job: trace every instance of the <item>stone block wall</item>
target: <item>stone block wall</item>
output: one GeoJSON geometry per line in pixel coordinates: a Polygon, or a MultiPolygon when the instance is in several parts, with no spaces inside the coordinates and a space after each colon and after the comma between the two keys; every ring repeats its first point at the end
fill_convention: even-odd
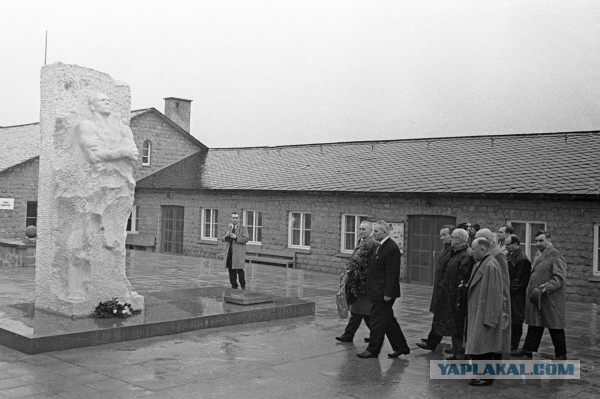
{"type": "Polygon", "coordinates": [[[37,201],[38,195],[38,184],[39,158],[37,157],[8,169],[0,173],[0,197],[5,198],[14,198],[14,210],[0,210],[0,238],[24,238],[26,223],[27,202],[32,201],[37,201]]]}
{"type": "Polygon", "coordinates": [[[142,178],[178,161],[200,150],[199,148],[167,122],[165,119],[153,111],[150,111],[139,115],[131,119],[130,126],[133,132],[135,142],[140,154],[134,174],[134,177],[136,181],[142,178]],[[149,166],[142,166],[141,163],[143,144],[146,139],[150,141],[152,145],[151,157],[149,166]]]}
{"type": "Polygon", "coordinates": [[[18,240],[4,239],[0,239],[0,267],[35,267],[36,251],[36,247],[35,243],[24,243],[18,240]]]}
{"type": "MultiPolygon", "coordinates": [[[[342,214],[366,214],[373,218],[405,223],[405,241],[408,236],[408,215],[428,215],[455,216],[458,223],[465,221],[476,223],[495,231],[507,221],[543,221],[552,235],[553,244],[565,255],[568,266],[568,292],[571,300],[600,302],[600,282],[595,282],[592,276],[593,242],[593,223],[600,223],[600,204],[596,201],[577,201],[533,199],[483,198],[475,196],[409,195],[309,193],[249,192],[213,192],[205,191],[198,193],[175,191],[144,190],[136,192],[136,204],[141,206],[140,233],[154,232],[158,240],[157,250],[160,251],[161,205],[174,205],[183,206],[185,210],[184,241],[184,255],[215,258],[223,254],[226,246],[221,242],[207,242],[200,239],[200,212],[202,208],[215,208],[219,210],[219,236],[226,229],[232,211],[254,210],[263,211],[263,249],[283,250],[288,248],[288,215],[290,211],[310,212],[312,216],[311,250],[297,250],[297,266],[303,269],[333,273],[341,272],[345,266],[347,257],[341,253],[341,232],[342,214]]],[[[406,252],[402,260],[401,276],[406,281],[406,252]]]]}

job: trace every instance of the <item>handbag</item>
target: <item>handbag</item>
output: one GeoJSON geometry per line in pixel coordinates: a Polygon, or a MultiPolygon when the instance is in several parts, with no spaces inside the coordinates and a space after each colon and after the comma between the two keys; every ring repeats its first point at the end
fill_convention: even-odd
{"type": "Polygon", "coordinates": [[[340,319],[346,319],[348,316],[349,309],[348,308],[345,291],[345,287],[342,287],[338,293],[336,295],[336,303],[337,307],[338,315],[340,319]]]}

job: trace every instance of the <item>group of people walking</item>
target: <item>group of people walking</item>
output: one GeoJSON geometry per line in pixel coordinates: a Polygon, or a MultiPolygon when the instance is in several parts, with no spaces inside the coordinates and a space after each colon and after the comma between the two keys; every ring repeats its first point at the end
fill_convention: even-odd
{"type": "MultiPolygon", "coordinates": [[[[508,356],[530,358],[537,352],[545,328],[549,329],[555,351],[555,360],[566,360],[567,352],[565,335],[566,265],[564,258],[553,246],[548,231],[537,231],[534,236],[538,251],[532,264],[524,252],[519,238],[510,225],[502,226],[498,231],[496,241],[493,233],[488,228],[479,229],[472,238],[466,229],[446,225],[441,228],[439,236],[445,248],[437,259],[430,310],[433,314],[432,326],[426,338],[415,344],[424,350],[435,351],[445,336],[451,337],[452,343],[447,360],[501,360],[508,356]],[[528,328],[524,343],[519,351],[519,346],[523,332],[523,323],[528,323],[528,328]]],[[[382,220],[373,224],[364,221],[360,226],[358,242],[344,273],[343,284],[350,307],[350,319],[343,334],[335,338],[342,342],[351,342],[363,319],[370,330],[367,349],[356,356],[363,358],[378,357],[386,335],[394,351],[388,357],[408,355],[410,350],[392,309],[395,299],[400,296],[400,252],[397,245],[389,238],[390,226],[382,220]]],[[[476,386],[492,385],[493,379],[473,379],[469,383],[476,386]]]]}

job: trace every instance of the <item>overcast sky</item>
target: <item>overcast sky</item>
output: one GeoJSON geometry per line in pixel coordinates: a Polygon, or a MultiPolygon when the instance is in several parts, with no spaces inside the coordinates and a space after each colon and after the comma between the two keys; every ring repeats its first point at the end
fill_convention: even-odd
{"type": "Polygon", "coordinates": [[[256,146],[425,137],[591,130],[600,129],[600,0],[528,0],[351,1],[221,0],[209,1],[155,0],[133,1],[32,1],[2,2],[0,30],[0,127],[39,121],[39,74],[44,61],[44,33],[48,30],[48,63],[61,62],[93,68],[131,85],[132,109],[154,107],[164,112],[164,97],[178,97],[192,100],[191,134],[210,147],[256,146]]]}

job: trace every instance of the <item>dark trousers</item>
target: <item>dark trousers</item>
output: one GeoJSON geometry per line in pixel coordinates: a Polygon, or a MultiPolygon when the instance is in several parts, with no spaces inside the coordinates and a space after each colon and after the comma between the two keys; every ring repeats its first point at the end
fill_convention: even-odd
{"type": "Polygon", "coordinates": [[[520,324],[512,324],[511,327],[511,350],[518,350],[523,331],[523,325],[522,323],[520,324]]]}
{"type": "Polygon", "coordinates": [[[370,317],[370,342],[367,351],[377,355],[380,353],[386,335],[394,351],[402,350],[408,348],[406,340],[398,322],[393,313],[393,309],[394,299],[387,301],[373,301],[371,306],[370,317]]]}
{"type": "MultiPolygon", "coordinates": [[[[463,343],[463,339],[462,334],[456,334],[452,335],[452,348],[454,354],[460,354],[464,353],[463,343]]],[[[436,333],[434,330],[433,326],[427,338],[427,343],[430,347],[435,348],[442,342],[443,336],[436,333]]]]}
{"type": "Polygon", "coordinates": [[[239,278],[239,283],[242,289],[245,289],[246,284],[245,277],[244,269],[238,269],[228,268],[230,282],[233,289],[237,289],[238,287],[237,279],[239,278]]]}
{"type": "MultiPolygon", "coordinates": [[[[524,351],[537,352],[543,335],[544,330],[544,326],[533,326],[529,325],[523,348],[524,351]]],[[[567,354],[566,339],[564,329],[549,329],[550,334],[555,351],[555,356],[564,356],[567,354]]]]}
{"type": "MultiPolygon", "coordinates": [[[[499,357],[497,356],[499,355],[492,352],[488,353],[480,354],[476,355],[474,354],[470,355],[471,359],[474,360],[501,360],[502,356],[501,357],[501,353],[499,357]]],[[[493,379],[482,379],[488,381],[493,381],[493,379]]]]}
{"type": "Polygon", "coordinates": [[[355,313],[351,313],[351,316],[346,327],[343,335],[344,337],[353,338],[360,325],[363,320],[368,328],[370,329],[370,318],[368,315],[364,315],[355,313]]]}

